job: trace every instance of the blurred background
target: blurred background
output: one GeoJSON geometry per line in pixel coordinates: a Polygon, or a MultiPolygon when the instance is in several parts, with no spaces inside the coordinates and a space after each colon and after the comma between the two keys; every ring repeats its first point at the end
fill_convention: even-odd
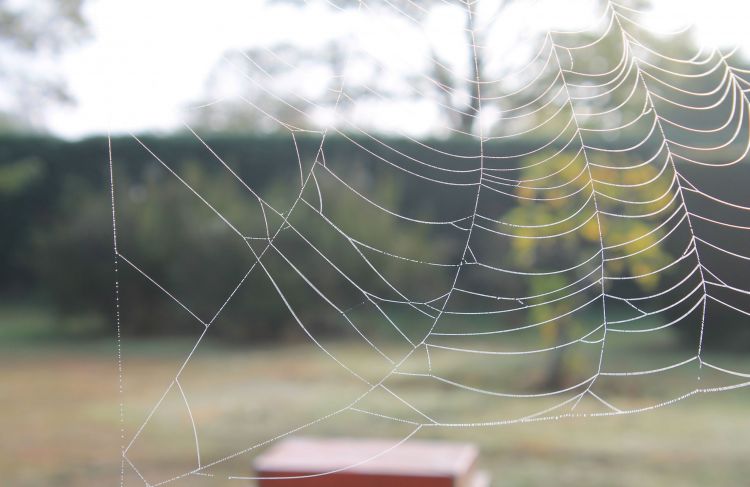
{"type": "Polygon", "coordinates": [[[750,58],[745,6],[732,1],[530,1],[218,1],[0,0],[0,290],[0,363],[4,371],[0,470],[4,483],[21,486],[176,485],[248,485],[227,476],[250,476],[252,460],[268,440],[305,424],[304,435],[402,438],[424,420],[452,426],[424,428],[416,437],[474,441],[495,485],[745,485],[749,477],[750,394],[746,385],[750,344],[747,243],[750,169],[747,164],[750,58]],[[526,422],[527,417],[615,412],[640,411],[629,415],[526,422]],[[351,409],[347,406],[385,376],[385,383],[351,409]]]}

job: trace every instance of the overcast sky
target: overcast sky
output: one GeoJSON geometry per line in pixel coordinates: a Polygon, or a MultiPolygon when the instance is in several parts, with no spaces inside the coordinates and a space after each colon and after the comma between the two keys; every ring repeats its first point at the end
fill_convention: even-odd
{"type": "MultiPolygon", "coordinates": [[[[288,6],[265,7],[263,0],[222,0],[200,1],[168,0],[90,0],[86,11],[93,33],[92,39],[86,44],[67,53],[62,59],[61,70],[77,102],[76,107],[51,110],[48,116],[49,125],[56,134],[72,138],[106,132],[108,127],[114,132],[168,131],[180,125],[187,107],[205,95],[207,76],[228,49],[237,49],[289,39],[309,44],[356,29],[378,35],[377,22],[371,19],[351,17],[344,23],[321,7],[304,11],[288,6]]],[[[652,21],[661,28],[673,29],[686,24],[695,24],[700,42],[708,45],[733,46],[750,46],[750,30],[746,27],[750,3],[742,0],[655,0],[656,11],[652,21]]],[[[526,29],[545,29],[551,27],[581,29],[594,18],[590,0],[518,0],[527,8],[513,25],[526,29]]],[[[459,35],[450,20],[437,17],[427,26],[435,36],[450,42],[451,36],[459,35]]],[[[407,35],[395,36],[391,34],[374,39],[386,49],[400,50],[412,42],[407,35]]]]}

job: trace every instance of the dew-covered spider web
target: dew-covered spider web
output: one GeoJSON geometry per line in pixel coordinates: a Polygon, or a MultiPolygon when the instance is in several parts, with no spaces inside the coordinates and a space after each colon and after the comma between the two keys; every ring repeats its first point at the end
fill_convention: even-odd
{"type": "MultiPolygon", "coordinates": [[[[285,436],[319,432],[357,437],[387,432],[397,446],[413,437],[440,429],[487,428],[520,423],[647,412],[701,394],[750,386],[750,370],[718,351],[725,340],[747,352],[750,203],[742,170],[750,150],[748,123],[750,73],[738,50],[691,48],[688,31],[654,32],[645,12],[612,2],[599,3],[599,15],[584,32],[547,31],[516,48],[533,53],[510,73],[493,47],[495,20],[479,21],[479,3],[446,2],[466,19],[463,52],[471,52],[469,65],[459,69],[428,50],[430,70],[411,76],[401,104],[395,102],[388,71],[407,62],[391,51],[393,64],[355,49],[340,51],[336,70],[324,71],[325,101],[299,89],[282,96],[280,88],[306,59],[272,47],[225,57],[224,63],[247,90],[196,108],[241,107],[272,132],[282,158],[260,152],[236,153],[202,127],[187,122],[183,128],[192,148],[188,164],[178,152],[140,135],[110,141],[122,422],[123,483],[130,485],[205,485],[252,478],[251,457],[285,436]],[[174,342],[180,358],[167,376],[144,365],[128,369],[127,338],[145,318],[168,324],[191,340],[174,342]],[[416,137],[397,128],[386,133],[367,123],[368,109],[387,104],[402,119],[424,100],[437,108],[438,137],[416,137]],[[232,359],[219,368],[202,353],[214,336],[241,337],[250,334],[249,348],[225,352],[232,359]],[[291,372],[275,369],[270,339],[295,346],[300,358],[291,372]],[[161,463],[173,451],[183,452],[191,468],[174,467],[169,475],[149,473],[148,462],[161,463]],[[145,181],[134,177],[120,155],[135,150],[145,162],[145,181]],[[150,230],[171,236],[167,244],[137,245],[150,230]],[[136,313],[139,304],[156,300],[171,313],[136,313]],[[273,382],[283,372],[298,378],[290,391],[273,382]],[[376,68],[374,78],[356,75],[363,59],[376,68]],[[186,244],[195,235],[215,239],[203,249],[186,244]],[[203,259],[211,272],[192,274],[188,264],[203,259]],[[687,346],[658,348],[676,333],[687,346]],[[165,260],[177,270],[168,276],[153,272],[165,260]],[[167,227],[152,228],[156,214],[167,215],[167,227]],[[273,172],[284,184],[266,184],[273,172]],[[259,357],[251,368],[241,357],[259,357]]],[[[360,2],[353,7],[340,3],[327,8],[369,13],[421,30],[427,7],[411,2],[360,2]]],[[[516,2],[496,14],[523,23],[535,7],[513,17],[516,2]]],[[[383,38],[397,32],[382,20],[383,38]]]]}

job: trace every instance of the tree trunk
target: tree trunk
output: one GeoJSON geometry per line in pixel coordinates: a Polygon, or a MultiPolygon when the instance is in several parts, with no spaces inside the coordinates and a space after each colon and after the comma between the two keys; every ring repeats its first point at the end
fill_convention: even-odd
{"type": "Polygon", "coordinates": [[[469,52],[470,70],[470,78],[467,82],[467,90],[470,97],[469,102],[460,114],[459,125],[458,129],[469,134],[473,133],[474,127],[479,116],[481,89],[479,83],[482,78],[482,59],[480,53],[481,51],[474,46],[481,45],[480,36],[475,30],[475,13],[472,5],[467,2],[466,7],[467,14],[466,21],[466,39],[469,52]]]}
{"type": "MultiPolygon", "coordinates": [[[[552,355],[543,382],[543,390],[548,391],[562,389],[567,383],[566,362],[565,364],[566,347],[558,348],[552,351],[552,355]]],[[[569,334],[566,325],[571,324],[561,320],[556,324],[557,330],[555,346],[560,346],[568,341],[569,334]]]]}

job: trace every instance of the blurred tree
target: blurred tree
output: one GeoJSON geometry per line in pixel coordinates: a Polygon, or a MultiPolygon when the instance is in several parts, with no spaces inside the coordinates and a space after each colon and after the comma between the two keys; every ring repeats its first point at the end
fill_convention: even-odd
{"type": "MultiPolygon", "coordinates": [[[[268,133],[288,129],[316,129],[316,118],[325,118],[327,112],[335,107],[339,112],[351,109],[353,100],[362,101],[368,97],[373,97],[372,91],[347,88],[348,98],[339,94],[345,61],[348,56],[357,56],[362,62],[368,62],[368,69],[378,70],[369,57],[351,44],[346,46],[340,41],[326,42],[322,47],[304,47],[285,42],[269,48],[261,47],[251,48],[241,52],[227,53],[211,74],[208,83],[208,91],[221,98],[222,90],[234,90],[240,93],[240,99],[230,103],[209,103],[190,113],[190,118],[196,127],[210,130],[245,131],[268,133]]],[[[387,97],[394,98],[398,96],[395,92],[390,92],[387,97]]]]}
{"type": "Polygon", "coordinates": [[[4,94],[0,99],[0,131],[38,130],[43,127],[42,109],[45,103],[68,103],[73,102],[62,80],[54,76],[52,62],[65,49],[85,39],[88,34],[87,24],[82,11],[84,0],[39,0],[20,2],[0,0],[0,85],[4,94]]]}
{"type": "MultiPolygon", "coordinates": [[[[547,155],[530,161],[522,172],[523,183],[517,186],[518,205],[502,216],[498,230],[505,232],[512,230],[514,235],[506,260],[509,267],[532,273],[553,272],[569,267],[570,271],[544,275],[531,275],[524,278],[526,296],[541,296],[528,301],[528,323],[547,323],[539,328],[544,347],[560,346],[572,342],[603,323],[602,299],[590,304],[598,311],[592,312],[586,304],[592,297],[611,289],[611,281],[602,282],[602,277],[638,276],[662,267],[672,259],[665,245],[655,245],[664,235],[664,230],[659,228],[660,217],[624,218],[609,215],[647,214],[667,205],[673,193],[669,177],[659,177],[657,168],[649,164],[629,169],[591,167],[591,177],[604,183],[592,184],[586,177],[584,156],[565,153],[551,158],[547,155]],[[596,215],[591,187],[599,191],[598,202],[600,213],[596,215]],[[642,205],[628,205],[621,200],[652,201],[642,205]],[[603,257],[590,258],[601,252],[603,257]],[[653,180],[649,185],[638,185],[653,180]],[[602,243],[607,250],[601,251],[602,243]]],[[[542,386],[546,389],[563,387],[579,381],[576,355],[566,351],[571,347],[563,346],[554,350],[542,386]]],[[[659,284],[660,273],[634,279],[638,288],[652,291],[659,284]]],[[[611,165],[629,166],[627,157],[611,157],[611,165]]],[[[588,339],[596,340],[602,333],[600,329],[588,339]]]]}
{"type": "MultiPolygon", "coordinates": [[[[544,72],[532,86],[516,96],[505,97],[525,80],[509,76],[513,66],[505,60],[510,54],[496,47],[493,37],[507,29],[505,14],[516,0],[486,0],[471,2],[457,0],[416,2],[398,0],[384,3],[367,3],[368,13],[407,19],[406,24],[417,30],[440,10],[463,21],[460,31],[464,38],[459,59],[452,59],[432,42],[428,42],[425,68],[416,72],[398,71],[357,46],[356,36],[333,39],[317,49],[286,42],[268,47],[255,47],[238,54],[228,54],[215,70],[209,83],[209,102],[221,98],[221,87],[239,82],[245,86],[242,96],[248,104],[208,104],[192,114],[195,123],[217,130],[278,130],[284,123],[291,127],[314,128],[316,118],[325,119],[335,107],[336,115],[352,118],[354,105],[398,106],[403,111],[412,104],[429,102],[441,118],[445,133],[449,135],[477,133],[481,112],[486,112],[484,133],[513,129],[517,116],[498,125],[489,118],[500,119],[503,109],[517,107],[534,100],[526,111],[537,114],[526,118],[523,123],[531,125],[547,116],[560,105],[542,94],[554,73],[544,72]],[[343,96],[340,91],[347,64],[356,65],[355,76],[348,76],[343,96]],[[311,91],[309,87],[322,77],[328,79],[311,91]]],[[[617,39],[606,39],[577,67],[584,71],[602,64],[602,59],[619,59],[623,50],[617,39]]],[[[527,37],[542,39],[544,32],[526,31],[514,46],[515,58],[533,44],[527,37]]],[[[338,0],[325,4],[342,11],[362,9],[361,1],[338,0]]],[[[573,44],[585,44],[598,37],[602,32],[578,33],[567,41],[573,44]]],[[[309,3],[290,0],[270,0],[272,4],[280,3],[297,5],[301,8],[310,8],[309,3]]],[[[632,0],[624,3],[632,8],[647,8],[647,0],[632,0]]],[[[358,121],[365,129],[373,129],[366,115],[358,121]]],[[[404,52],[419,51],[415,46],[404,46],[404,52]]],[[[544,69],[546,55],[535,64],[544,69]]],[[[608,8],[607,1],[601,1],[600,8],[608,8]]],[[[693,46],[689,42],[681,52],[693,46]]]]}
{"type": "MultiPolygon", "coordinates": [[[[484,37],[502,17],[502,13],[514,0],[475,2],[430,0],[425,2],[400,1],[369,5],[370,9],[381,10],[419,22],[426,20],[436,7],[449,7],[464,18],[465,55],[458,66],[444,58],[434,45],[429,48],[428,73],[400,73],[401,79],[395,82],[386,75],[387,67],[367,53],[357,47],[354,39],[335,39],[317,50],[286,43],[268,48],[252,48],[226,59],[250,81],[246,94],[254,109],[212,105],[195,113],[194,121],[214,129],[278,129],[280,125],[269,119],[276,119],[294,127],[310,127],[310,117],[335,108],[338,113],[343,113],[355,103],[374,101],[384,104],[395,102],[407,103],[431,98],[451,134],[470,134],[476,131],[481,98],[487,99],[494,90],[490,85],[483,86],[476,80],[483,80],[487,54],[484,37]],[[306,91],[301,81],[308,84],[316,69],[325,71],[328,78],[326,85],[307,97],[301,108],[296,109],[289,100],[306,91]],[[358,63],[359,74],[367,72],[368,78],[347,83],[344,96],[339,93],[346,62],[358,63]],[[258,122],[264,116],[267,120],[258,122]]],[[[353,9],[360,6],[360,2],[353,0],[341,0],[330,4],[339,9],[353,9]]],[[[213,76],[212,83],[221,84],[216,80],[225,73],[220,66],[213,76]]],[[[301,3],[291,0],[281,0],[273,3],[301,3]]]]}
{"type": "MultiPolygon", "coordinates": [[[[373,2],[364,7],[356,0],[340,0],[325,3],[345,12],[366,7],[378,23],[389,16],[416,30],[440,10],[463,20],[461,58],[450,58],[433,43],[428,45],[421,66],[411,66],[411,71],[393,67],[358,44],[356,36],[332,39],[318,47],[285,42],[271,46],[250,48],[241,53],[227,54],[211,76],[206,106],[191,113],[192,121],[206,129],[272,132],[286,127],[312,129],[331,122],[344,131],[359,128],[372,131],[394,131],[393,127],[375,126],[373,114],[392,109],[397,115],[429,104],[442,120],[431,128],[443,127],[437,135],[476,134],[481,119],[484,135],[521,133],[547,120],[568,102],[555,83],[560,68],[566,69],[572,95],[586,94],[587,98],[576,100],[581,112],[604,113],[600,116],[580,117],[587,128],[613,128],[642,113],[643,97],[631,95],[636,76],[635,70],[627,69],[619,83],[604,83],[595,97],[591,86],[612,77],[601,77],[625,57],[625,69],[634,55],[660,69],[691,75],[702,73],[702,64],[687,65],[661,57],[656,53],[676,59],[689,60],[701,53],[691,31],[662,37],[629,22],[625,24],[630,45],[623,42],[623,34],[603,17],[591,31],[553,35],[561,66],[548,58],[549,48],[519,74],[512,74],[513,64],[494,36],[503,34],[515,0],[484,0],[466,3],[460,0],[416,2],[407,1],[373,2]],[[245,102],[214,103],[230,84],[245,102]],[[574,47],[574,57],[568,56],[567,46],[574,47]],[[354,127],[342,123],[342,119],[352,120],[354,127]],[[613,106],[621,106],[618,110],[606,111],[613,106]],[[342,93],[342,79],[347,80],[342,93]]],[[[630,13],[630,9],[649,11],[649,0],[629,0],[615,4],[602,0],[594,3],[604,13],[620,8],[620,13],[630,13]]],[[[710,92],[720,80],[723,73],[717,69],[712,75],[694,77],[685,88],[697,92],[710,92]]],[[[724,110],[714,110],[706,116],[694,115],[690,121],[695,128],[711,127],[731,110],[729,99],[724,110]]],[[[531,31],[516,42],[514,57],[536,45],[541,46],[545,33],[531,31]]],[[[559,133],[564,122],[553,120],[529,134],[539,137],[559,133]]],[[[668,117],[675,111],[674,105],[660,104],[661,115],[668,117]]],[[[688,98],[674,89],[667,94],[678,103],[688,98]]],[[[420,53],[418,46],[404,45],[404,53],[420,53]]],[[[736,56],[733,61],[739,68],[747,65],[736,56]]],[[[286,0],[275,0],[270,3],[303,3],[286,0]]]]}
{"type": "MultiPolygon", "coordinates": [[[[424,87],[432,87],[433,94],[442,101],[440,105],[451,129],[458,133],[470,134],[475,132],[480,116],[480,110],[488,104],[493,91],[490,85],[483,85],[488,54],[491,53],[486,41],[489,34],[504,12],[515,0],[487,0],[483,2],[458,0],[444,1],[434,0],[418,3],[407,1],[387,2],[389,6],[395,5],[395,10],[417,21],[424,21],[436,6],[452,5],[464,15],[465,58],[464,62],[469,73],[465,76],[459,66],[452,66],[433,46],[430,50],[430,61],[431,69],[429,75],[433,80],[424,87]]],[[[344,1],[337,2],[347,6],[360,5],[358,1],[344,1]]],[[[501,78],[495,73],[496,79],[501,78]]]]}

